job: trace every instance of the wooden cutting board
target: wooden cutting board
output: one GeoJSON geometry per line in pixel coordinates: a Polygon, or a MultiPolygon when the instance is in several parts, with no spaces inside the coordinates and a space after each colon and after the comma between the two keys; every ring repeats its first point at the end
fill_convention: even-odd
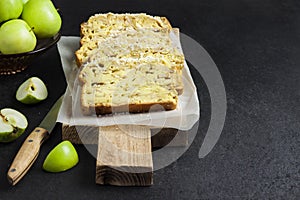
{"type": "Polygon", "coordinates": [[[98,146],[96,166],[96,183],[102,185],[131,186],[148,186],[153,184],[153,172],[152,149],[162,147],[168,144],[172,146],[186,146],[188,142],[188,133],[185,131],[178,131],[177,129],[167,128],[151,128],[147,126],[129,125],[118,125],[105,127],[71,126],[63,124],[62,127],[62,140],[68,140],[75,144],[97,144],[98,146]]]}

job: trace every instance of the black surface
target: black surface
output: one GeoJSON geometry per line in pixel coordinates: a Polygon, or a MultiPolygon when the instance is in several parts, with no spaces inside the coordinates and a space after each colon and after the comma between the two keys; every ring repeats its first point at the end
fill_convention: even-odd
{"type": "Polygon", "coordinates": [[[95,184],[95,160],[83,146],[76,146],[80,157],[80,163],[73,169],[64,173],[52,174],[41,171],[42,162],[49,151],[61,140],[59,126],[54,130],[54,134],[42,147],[39,158],[23,180],[15,187],[10,186],[6,179],[6,172],[19,147],[26,136],[40,121],[54,102],[64,91],[66,86],[57,49],[53,48],[37,60],[24,72],[11,76],[0,76],[0,107],[11,107],[21,111],[29,118],[29,126],[25,134],[15,142],[8,144],[0,144],[0,199],[133,199],[300,199],[299,147],[300,117],[300,55],[300,1],[292,0],[178,0],[109,0],[105,1],[87,0],[82,1],[66,0],[53,0],[63,15],[63,35],[79,35],[79,24],[94,13],[111,11],[118,12],[146,12],[150,14],[167,16],[173,25],[181,28],[182,32],[197,40],[210,54],[220,70],[227,92],[228,108],[225,126],[220,139],[211,153],[203,159],[198,159],[198,152],[206,131],[209,120],[210,100],[205,86],[200,76],[192,68],[192,73],[200,95],[202,114],[198,135],[189,150],[179,159],[169,166],[154,173],[154,186],[145,188],[100,186],[95,184]],[[19,84],[31,76],[39,76],[49,88],[49,99],[35,106],[24,106],[15,100],[14,95],[19,84]]]}

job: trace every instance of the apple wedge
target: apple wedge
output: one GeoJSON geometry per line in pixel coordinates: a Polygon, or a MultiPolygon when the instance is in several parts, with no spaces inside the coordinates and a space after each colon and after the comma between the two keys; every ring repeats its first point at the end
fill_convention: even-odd
{"type": "Polygon", "coordinates": [[[43,81],[40,79],[36,77],[31,77],[33,78],[30,78],[20,85],[16,93],[16,99],[21,102],[25,104],[34,104],[46,99],[48,95],[48,92],[46,87],[43,81]]]}
{"type": "Polygon", "coordinates": [[[25,116],[21,113],[13,109],[9,108],[5,108],[0,110],[0,142],[10,142],[18,138],[24,132],[28,125],[28,122],[25,116]]]}
{"type": "Polygon", "coordinates": [[[60,172],[65,171],[73,167],[77,164],[79,160],[77,152],[71,142],[66,140],[60,143],[50,151],[50,152],[47,156],[43,164],[43,169],[48,172],[60,172]]]}

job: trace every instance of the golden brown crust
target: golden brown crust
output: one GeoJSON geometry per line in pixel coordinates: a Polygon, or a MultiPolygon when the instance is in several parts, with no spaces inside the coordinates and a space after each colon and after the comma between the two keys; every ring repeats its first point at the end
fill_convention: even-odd
{"type": "Polygon", "coordinates": [[[99,105],[87,107],[82,110],[85,115],[90,115],[94,114],[99,115],[97,116],[102,115],[114,113],[120,113],[124,112],[135,113],[145,113],[151,111],[151,112],[158,111],[165,111],[172,110],[176,109],[177,105],[176,103],[172,102],[166,102],[162,103],[152,102],[153,103],[141,104],[129,104],[116,106],[112,107],[113,106],[107,106],[99,105]]]}

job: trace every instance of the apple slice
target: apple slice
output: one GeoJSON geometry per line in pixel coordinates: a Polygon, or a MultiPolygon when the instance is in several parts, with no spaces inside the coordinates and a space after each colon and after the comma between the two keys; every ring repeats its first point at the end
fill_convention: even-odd
{"type": "Polygon", "coordinates": [[[18,138],[24,132],[28,125],[28,123],[26,117],[21,113],[13,109],[9,108],[5,108],[0,110],[0,142],[10,142],[18,138]]]}
{"type": "Polygon", "coordinates": [[[16,99],[21,102],[25,104],[34,104],[46,99],[48,95],[48,92],[46,87],[42,80],[36,77],[31,77],[33,78],[30,78],[20,85],[16,93],[16,99]]]}
{"type": "Polygon", "coordinates": [[[72,168],[73,167],[77,164],[79,160],[78,155],[75,148],[74,147],[71,142],[66,140],[60,143],[54,148],[53,148],[47,156],[43,164],[43,168],[45,171],[52,172],[60,172],[65,171],[72,168]]]}

